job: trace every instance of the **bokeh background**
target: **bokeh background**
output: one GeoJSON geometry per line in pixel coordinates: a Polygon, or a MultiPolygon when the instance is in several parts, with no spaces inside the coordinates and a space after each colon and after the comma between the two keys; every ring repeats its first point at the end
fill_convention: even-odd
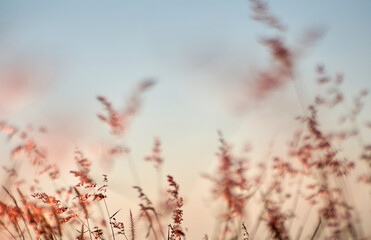
{"type": "MultiPolygon", "coordinates": [[[[240,0],[226,1],[217,0],[191,1],[11,1],[0,0],[0,119],[24,128],[28,126],[44,127],[49,131],[38,138],[48,150],[49,159],[59,164],[65,176],[74,167],[73,152],[76,147],[83,150],[95,166],[94,173],[98,179],[103,172],[109,174],[111,195],[109,201],[112,209],[121,208],[124,216],[132,205],[136,205],[136,193],[130,186],[137,184],[125,159],[107,160],[103,150],[115,141],[107,128],[95,117],[103,108],[96,98],[99,94],[105,96],[118,108],[125,106],[125,100],[142,80],[153,79],[157,83],[142,96],[142,106],[125,137],[125,143],[130,149],[132,161],[138,171],[140,182],[146,192],[156,198],[157,178],[155,168],[143,159],[150,154],[154,137],[161,139],[164,160],[162,185],[166,187],[166,174],[173,175],[181,187],[181,192],[185,199],[184,225],[189,229],[189,239],[200,239],[203,234],[212,232],[213,224],[207,220],[215,215],[209,203],[211,198],[207,183],[199,175],[213,172],[217,161],[218,129],[237,148],[250,143],[252,147],[251,159],[261,161],[273,144],[278,150],[285,145],[295,129],[294,117],[303,114],[298,97],[308,105],[319,90],[315,75],[316,66],[323,63],[330,74],[342,73],[346,77],[342,88],[350,98],[361,89],[370,88],[371,38],[371,2],[337,0],[319,1],[269,1],[269,7],[287,28],[283,36],[289,44],[301,48],[303,34],[316,29],[322,36],[310,46],[306,46],[298,61],[294,83],[284,84],[262,98],[251,97],[249,89],[254,89],[254,72],[269,65],[269,53],[259,42],[260,37],[282,34],[252,20],[249,2],[240,0]]],[[[0,164],[8,165],[9,145],[2,136],[0,164]]],[[[370,115],[370,109],[367,105],[362,119],[370,115]]]]}

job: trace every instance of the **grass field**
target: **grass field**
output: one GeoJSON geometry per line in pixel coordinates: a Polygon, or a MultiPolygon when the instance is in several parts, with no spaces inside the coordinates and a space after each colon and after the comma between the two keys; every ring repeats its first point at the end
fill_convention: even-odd
{"type": "Polygon", "coordinates": [[[112,141],[105,148],[106,159],[125,160],[130,175],[122,173],[122,179],[112,181],[106,170],[99,173],[100,178],[91,172],[102,169],[85,152],[84,143],[80,143],[73,149],[75,166],[66,173],[59,164],[50,160],[47,152],[38,139],[46,135],[54,139],[47,126],[33,127],[20,127],[6,121],[0,121],[3,148],[9,158],[1,173],[3,182],[0,197],[0,239],[7,239],[151,239],[187,239],[198,234],[198,239],[275,239],[279,240],[320,239],[371,239],[371,147],[370,136],[371,120],[362,114],[367,107],[368,90],[360,88],[357,94],[351,97],[343,85],[346,80],[342,74],[331,73],[323,63],[313,67],[315,79],[319,91],[313,99],[306,99],[298,87],[297,79],[301,57],[306,50],[311,48],[323,35],[321,28],[307,31],[297,46],[287,44],[286,27],[276,15],[272,14],[267,4],[260,0],[250,0],[252,18],[274,33],[260,38],[259,42],[271,59],[264,69],[256,69],[250,74],[254,77],[246,92],[248,101],[260,102],[284,86],[290,86],[295,90],[297,102],[301,109],[300,115],[295,118],[295,124],[286,130],[287,142],[279,142],[280,150],[266,149],[263,160],[251,159],[254,150],[242,144],[242,150],[233,145],[223,133],[223,129],[217,131],[216,166],[212,171],[206,169],[200,176],[211,188],[202,190],[210,196],[205,204],[213,207],[209,209],[214,217],[211,221],[200,213],[192,213],[197,219],[187,219],[186,199],[203,198],[197,191],[191,196],[185,196],[176,175],[164,172],[167,161],[163,153],[166,148],[161,136],[154,138],[152,147],[141,161],[147,162],[156,174],[154,179],[148,179],[144,170],[138,167],[126,142],[127,132],[141,109],[145,107],[142,96],[157,86],[156,80],[148,79],[138,83],[123,108],[118,108],[110,100],[109,96],[98,96],[94,101],[103,108],[96,116],[102,124],[102,129],[108,129],[112,141]],[[137,201],[123,203],[111,186],[123,186],[128,182],[135,182],[127,194],[137,194],[137,201]],[[188,228],[187,223],[200,222],[196,229],[188,228]],[[144,185],[140,179],[147,178],[144,185]]]}

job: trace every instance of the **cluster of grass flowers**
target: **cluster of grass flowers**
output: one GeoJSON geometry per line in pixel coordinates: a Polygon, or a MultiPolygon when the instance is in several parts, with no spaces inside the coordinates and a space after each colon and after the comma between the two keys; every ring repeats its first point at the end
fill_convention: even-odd
{"type": "MultiPolygon", "coordinates": [[[[371,183],[371,145],[359,134],[371,126],[358,124],[357,119],[362,110],[367,91],[363,89],[353,100],[351,110],[342,115],[337,130],[327,130],[320,120],[321,111],[339,113],[339,108],[347,109],[341,88],[343,80],[342,74],[331,76],[322,64],[316,67],[317,81],[327,94],[316,96],[308,106],[298,97],[303,109],[302,115],[297,118],[298,128],[287,147],[287,155],[283,156],[271,152],[265,162],[251,161],[246,150],[242,156],[237,154],[226,138],[219,131],[218,167],[215,173],[203,174],[204,180],[212,183],[211,195],[222,206],[217,219],[218,229],[212,233],[206,233],[198,239],[274,239],[278,240],[301,239],[371,239],[371,232],[365,228],[371,221],[370,217],[362,218],[359,211],[363,209],[356,205],[352,195],[356,191],[349,186],[360,183],[368,190],[371,183]],[[350,141],[355,141],[359,146],[351,159],[345,158],[343,146],[350,141]]],[[[138,211],[128,210],[129,220],[118,219],[119,208],[111,212],[108,202],[109,176],[102,173],[102,179],[94,179],[91,175],[91,162],[79,148],[75,149],[76,169],[69,171],[76,183],[68,184],[60,173],[59,166],[50,163],[46,152],[33,135],[36,131],[47,135],[45,128],[22,130],[4,121],[0,125],[0,130],[14,145],[10,152],[10,166],[2,167],[8,180],[4,182],[0,196],[0,239],[114,239],[158,239],[179,240],[187,238],[188,230],[183,221],[183,200],[181,186],[173,175],[167,175],[168,190],[162,194],[164,201],[159,203],[153,202],[138,181],[138,170],[130,163],[132,173],[137,185],[132,187],[138,194],[137,206],[122,206],[126,209],[138,209],[138,211]],[[32,179],[20,176],[18,170],[22,163],[35,170],[32,179]],[[40,179],[53,183],[46,190],[40,179]]],[[[286,45],[284,39],[285,26],[270,12],[267,5],[259,0],[251,0],[254,18],[279,32],[279,36],[261,38],[261,42],[271,54],[272,62],[268,69],[261,70],[256,77],[252,96],[255,100],[264,98],[273,91],[285,84],[295,84],[295,74],[301,49],[293,49],[286,45]]],[[[108,152],[114,157],[129,154],[129,150],[124,144],[125,134],[141,105],[141,95],[155,83],[151,79],[139,84],[124,109],[116,110],[106,96],[97,96],[98,101],[103,105],[105,113],[100,113],[96,116],[109,127],[111,133],[121,144],[113,145],[108,152]]],[[[161,153],[161,140],[155,137],[152,153],[143,160],[153,163],[161,179],[161,168],[165,162],[161,153]]],[[[319,32],[314,31],[307,34],[302,47],[306,47],[319,37],[319,32]]]]}

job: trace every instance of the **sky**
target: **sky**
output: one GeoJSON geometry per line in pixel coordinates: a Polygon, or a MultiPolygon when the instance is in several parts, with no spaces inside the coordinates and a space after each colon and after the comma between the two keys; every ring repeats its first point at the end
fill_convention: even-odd
{"type": "MultiPolygon", "coordinates": [[[[297,94],[308,104],[318,90],[315,80],[314,69],[319,64],[324,64],[332,75],[341,72],[345,77],[344,89],[349,96],[364,88],[370,88],[371,36],[371,2],[337,0],[319,1],[269,1],[270,10],[288,27],[285,35],[289,43],[300,46],[300,38],[306,30],[315,29],[322,31],[323,35],[314,45],[305,50],[300,59],[295,80],[299,90],[295,90],[293,84],[288,84],[261,100],[255,101],[242,95],[242,84],[251,78],[251,73],[270,62],[266,50],[258,41],[260,37],[277,35],[278,33],[252,20],[248,1],[237,0],[227,1],[218,0],[188,1],[178,0],[146,1],[0,1],[0,118],[22,127],[29,125],[46,126],[51,137],[43,140],[49,144],[51,158],[67,170],[73,166],[73,151],[76,146],[86,152],[98,166],[101,148],[113,141],[108,129],[95,116],[104,109],[96,99],[98,95],[106,96],[116,107],[122,107],[137,84],[146,79],[155,79],[156,85],[143,95],[142,109],[135,118],[125,141],[132,152],[132,156],[144,186],[152,181],[148,176],[154,175],[154,169],[142,159],[150,153],[154,137],[160,137],[165,161],[162,173],[173,175],[181,185],[193,215],[202,209],[202,204],[191,197],[200,194],[204,200],[208,193],[200,190],[204,185],[200,173],[211,172],[215,169],[219,130],[234,144],[252,143],[256,159],[264,156],[267,147],[273,142],[285,139],[293,127],[293,117],[302,114],[297,94]],[[244,107],[236,111],[236,105],[244,107]]],[[[126,162],[116,161],[112,166],[98,168],[111,174],[115,194],[124,194],[134,183],[126,162]],[[128,175],[124,190],[120,181],[123,173],[128,175]]],[[[188,222],[190,231],[196,223],[188,222]]]]}

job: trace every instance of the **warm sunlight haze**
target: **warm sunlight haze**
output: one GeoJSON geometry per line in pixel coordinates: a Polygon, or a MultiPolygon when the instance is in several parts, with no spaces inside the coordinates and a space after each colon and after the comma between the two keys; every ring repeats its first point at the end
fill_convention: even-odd
{"type": "Polygon", "coordinates": [[[4,1],[0,2],[0,173],[0,239],[47,240],[83,239],[130,240],[154,239],[160,240],[301,240],[313,239],[371,240],[371,104],[369,93],[371,86],[371,1],[319,0],[310,1],[228,0],[99,1],[95,0],[66,1],[4,1]]]}

